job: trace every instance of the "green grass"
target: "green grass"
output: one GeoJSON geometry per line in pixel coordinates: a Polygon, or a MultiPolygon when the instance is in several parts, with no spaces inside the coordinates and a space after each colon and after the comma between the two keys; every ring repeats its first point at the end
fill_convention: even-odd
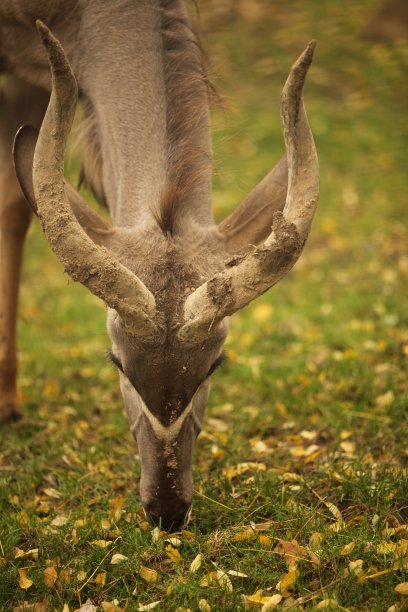
{"type": "Polygon", "coordinates": [[[154,543],[140,512],[137,492],[139,472],[137,453],[124,417],[116,374],[105,360],[104,308],[86,290],[67,281],[35,223],[30,230],[21,296],[20,385],[26,419],[0,432],[0,608],[7,611],[27,600],[50,610],[76,609],[89,598],[101,610],[113,610],[106,601],[131,611],[143,604],[161,600],[158,610],[199,610],[199,601],[204,598],[214,611],[262,608],[241,598],[262,590],[265,597],[280,593],[275,586],[290,571],[278,543],[295,540],[296,576],[277,609],[314,610],[323,599],[328,607],[360,611],[401,610],[407,602],[393,589],[406,580],[408,504],[407,379],[408,339],[406,297],[407,275],[406,69],[407,47],[399,43],[379,44],[360,37],[377,2],[293,2],[286,6],[258,1],[262,14],[208,26],[203,38],[221,93],[226,96],[231,110],[214,116],[216,168],[214,206],[219,220],[233,208],[283,153],[278,114],[279,94],[290,65],[310,38],[318,38],[317,58],[309,74],[305,97],[321,163],[321,196],[318,214],[307,247],[295,270],[272,291],[233,318],[228,342],[229,362],[215,377],[203,435],[198,439],[195,463],[196,498],[191,533],[181,535],[180,564],[170,561],[162,538],[154,543]],[[59,577],[51,587],[44,584],[44,569],[54,566],[59,577]],[[140,576],[141,566],[157,570],[158,581],[149,583],[140,576]],[[229,576],[233,590],[217,570],[244,572],[248,577],[229,576]],[[26,591],[19,586],[19,569],[34,583],[26,591]],[[196,573],[189,572],[190,563],[201,552],[202,564],[196,573]],[[114,552],[129,557],[119,565],[109,564],[114,552]],[[16,558],[15,548],[39,552],[16,558]],[[107,549],[91,543],[100,540],[111,541],[107,549]],[[51,522],[62,515],[67,521],[59,527],[51,522]]]}

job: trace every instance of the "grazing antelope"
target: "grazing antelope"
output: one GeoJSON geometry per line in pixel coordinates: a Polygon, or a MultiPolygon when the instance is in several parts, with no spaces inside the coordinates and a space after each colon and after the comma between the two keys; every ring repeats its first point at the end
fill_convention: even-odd
{"type": "Polygon", "coordinates": [[[226,220],[216,226],[211,211],[212,154],[211,150],[208,85],[201,62],[200,51],[181,0],[78,0],[72,3],[61,0],[2,0],[0,7],[0,67],[4,74],[1,107],[2,160],[0,170],[1,257],[0,312],[0,414],[3,422],[20,416],[16,392],[16,309],[22,249],[32,210],[37,214],[49,244],[72,280],[81,282],[107,305],[107,326],[112,345],[111,358],[119,371],[121,391],[131,431],[137,442],[141,461],[140,496],[148,519],[166,529],[178,529],[188,518],[193,496],[192,456],[208,397],[211,375],[222,360],[229,317],[279,281],[295,265],[307,238],[318,198],[318,161],[302,100],[303,83],[312,59],[315,43],[310,43],[291,70],[282,95],[281,113],[287,154],[226,220]],[[63,178],[64,153],[77,103],[78,90],[84,113],[83,178],[110,212],[113,226],[104,221],[63,178]],[[21,125],[14,142],[14,162],[18,182],[13,171],[11,153],[14,134],[21,125]]]}

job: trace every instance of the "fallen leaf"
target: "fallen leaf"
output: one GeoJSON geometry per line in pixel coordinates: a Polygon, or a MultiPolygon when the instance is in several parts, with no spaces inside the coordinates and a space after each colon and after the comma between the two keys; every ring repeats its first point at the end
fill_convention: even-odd
{"type": "Polygon", "coordinates": [[[106,572],[99,572],[101,573],[97,574],[94,580],[96,584],[103,586],[105,585],[107,574],[106,572]]]}
{"type": "Polygon", "coordinates": [[[26,590],[32,586],[33,582],[32,580],[28,578],[25,569],[18,569],[19,577],[19,585],[22,589],[26,590]]]}
{"type": "Polygon", "coordinates": [[[353,550],[355,547],[355,542],[353,541],[343,546],[343,547],[340,552],[340,555],[345,556],[349,555],[353,550]]]}
{"type": "Polygon", "coordinates": [[[161,600],[159,600],[149,604],[139,605],[137,609],[138,611],[139,612],[143,612],[154,609],[155,608],[161,603],[161,600]]]}
{"type": "Polygon", "coordinates": [[[110,564],[115,565],[123,562],[129,559],[128,558],[128,557],[119,553],[114,553],[111,559],[110,564]]]}
{"type": "Polygon", "coordinates": [[[233,536],[233,540],[237,542],[240,541],[246,541],[252,539],[255,535],[253,528],[249,528],[237,533],[233,536]]]}
{"type": "Polygon", "coordinates": [[[182,543],[181,539],[174,536],[173,537],[169,537],[164,540],[166,542],[170,543],[172,546],[179,547],[182,543]]]}
{"type": "Polygon", "coordinates": [[[181,562],[181,556],[178,550],[172,546],[170,545],[169,545],[165,547],[166,553],[169,558],[173,563],[178,564],[181,562]]]}
{"type": "Polygon", "coordinates": [[[282,595],[278,594],[276,594],[271,597],[270,597],[268,601],[264,603],[261,609],[261,612],[267,612],[271,610],[275,609],[282,600],[282,595]]]}
{"type": "Polygon", "coordinates": [[[237,577],[247,578],[248,576],[248,575],[242,572],[235,570],[228,570],[227,573],[229,575],[237,577]]]}
{"type": "Polygon", "coordinates": [[[288,566],[293,562],[303,558],[304,559],[307,552],[303,546],[300,546],[296,540],[288,541],[279,539],[279,544],[275,547],[274,551],[284,557],[285,561],[288,566]]]}
{"type": "Polygon", "coordinates": [[[260,543],[262,547],[267,548],[271,548],[273,544],[273,539],[266,535],[262,534],[258,536],[259,543],[260,543]]]}
{"type": "Polygon", "coordinates": [[[25,602],[19,606],[13,607],[13,612],[46,612],[49,608],[49,606],[47,602],[39,602],[33,603],[25,602]]]}
{"type": "Polygon", "coordinates": [[[60,527],[65,525],[68,522],[69,518],[63,515],[58,515],[51,521],[51,525],[55,527],[60,527]]]}
{"type": "Polygon", "coordinates": [[[216,578],[219,584],[222,588],[228,592],[232,592],[233,591],[233,587],[231,581],[227,575],[223,570],[217,568],[216,573],[216,578]]]}
{"type": "Polygon", "coordinates": [[[112,544],[112,541],[102,540],[95,540],[89,543],[93,545],[102,548],[106,548],[112,544]]]}
{"type": "Polygon", "coordinates": [[[74,612],[97,612],[97,606],[94,605],[90,599],[87,599],[87,600],[80,608],[75,610],[74,612]]]}
{"type": "Polygon", "coordinates": [[[211,612],[211,607],[207,601],[208,600],[202,599],[200,599],[198,603],[198,605],[200,612],[211,612]]]}
{"type": "Polygon", "coordinates": [[[325,599],[323,600],[322,600],[317,604],[316,609],[337,609],[340,607],[339,606],[336,600],[332,599],[325,599]]]}
{"type": "Polygon", "coordinates": [[[193,573],[197,571],[201,566],[202,562],[202,555],[200,552],[194,559],[191,563],[190,566],[189,571],[193,573]]]}
{"type": "Polygon", "coordinates": [[[143,566],[142,566],[139,571],[140,576],[145,580],[148,582],[156,582],[158,578],[158,573],[156,570],[143,566]]]}
{"type": "Polygon", "coordinates": [[[49,587],[52,587],[55,583],[57,579],[58,575],[57,570],[52,566],[48,567],[44,570],[44,584],[49,587]]]}
{"type": "Polygon", "coordinates": [[[123,612],[123,608],[121,608],[117,605],[114,603],[112,603],[107,601],[103,601],[101,604],[103,611],[104,612],[123,612]]]}
{"type": "Polygon", "coordinates": [[[57,499],[61,499],[61,495],[56,489],[52,488],[47,488],[45,489],[44,490],[44,494],[49,497],[57,499]]]}
{"type": "Polygon", "coordinates": [[[403,583],[399,583],[395,588],[395,591],[400,594],[405,596],[408,595],[408,582],[401,582],[403,583]]]}
{"type": "Polygon", "coordinates": [[[292,570],[283,576],[279,583],[279,589],[281,593],[285,592],[291,587],[295,584],[298,574],[297,570],[292,570]]]}

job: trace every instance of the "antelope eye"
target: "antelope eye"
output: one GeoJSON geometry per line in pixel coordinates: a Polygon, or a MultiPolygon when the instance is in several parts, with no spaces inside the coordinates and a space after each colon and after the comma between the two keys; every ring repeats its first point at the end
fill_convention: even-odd
{"type": "Polygon", "coordinates": [[[124,370],[121,362],[119,358],[110,350],[108,352],[108,358],[123,374],[124,372],[124,370]]]}
{"type": "Polygon", "coordinates": [[[226,362],[227,358],[225,351],[223,351],[218,358],[214,361],[209,370],[207,376],[207,378],[213,374],[216,369],[226,362]]]}

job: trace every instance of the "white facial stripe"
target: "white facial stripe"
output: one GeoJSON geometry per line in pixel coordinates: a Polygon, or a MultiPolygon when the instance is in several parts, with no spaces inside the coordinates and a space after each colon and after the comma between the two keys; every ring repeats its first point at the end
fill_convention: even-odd
{"type": "Polygon", "coordinates": [[[173,441],[178,435],[185,420],[190,413],[192,409],[193,402],[191,401],[189,404],[176,420],[168,426],[164,426],[148,409],[142,399],[141,402],[141,407],[144,414],[147,418],[157,438],[167,442],[173,441]]]}
{"type": "MultiPolygon", "coordinates": [[[[121,375],[121,385],[126,389],[126,393],[136,396],[130,404],[134,406],[138,406],[139,409],[129,411],[128,415],[131,433],[134,434],[138,427],[143,413],[145,415],[157,438],[167,442],[173,441],[178,435],[184,422],[192,410],[194,397],[176,420],[168,426],[164,426],[149,410],[140,396],[125,376],[121,375]]],[[[193,412],[193,417],[196,423],[197,427],[201,427],[199,422],[193,412]]]]}

